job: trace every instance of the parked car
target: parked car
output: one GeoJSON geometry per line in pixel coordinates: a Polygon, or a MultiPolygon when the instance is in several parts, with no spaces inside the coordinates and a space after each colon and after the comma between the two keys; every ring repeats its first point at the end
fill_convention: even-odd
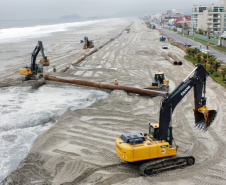
{"type": "Polygon", "coordinates": [[[205,49],[201,49],[201,51],[200,49],[201,53],[207,54],[208,51],[209,53],[209,50],[205,49]]]}
{"type": "Polygon", "coordinates": [[[167,44],[163,44],[162,47],[162,49],[168,49],[168,45],[167,44]]]}
{"type": "Polygon", "coordinates": [[[201,53],[207,54],[208,53],[209,53],[209,57],[215,57],[215,54],[212,52],[206,49],[201,49],[201,53]]]}
{"type": "Polygon", "coordinates": [[[215,54],[214,53],[210,51],[209,54],[210,57],[215,57],[215,54]]]}
{"type": "Polygon", "coordinates": [[[185,47],[191,47],[192,45],[191,44],[187,42],[186,44],[185,42],[185,47]]]}

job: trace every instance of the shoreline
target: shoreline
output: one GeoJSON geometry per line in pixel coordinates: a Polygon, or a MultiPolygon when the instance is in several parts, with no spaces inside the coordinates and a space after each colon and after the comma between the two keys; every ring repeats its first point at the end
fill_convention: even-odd
{"type": "MultiPolygon", "coordinates": [[[[218,111],[218,116],[210,129],[205,134],[194,129],[193,104],[193,92],[189,93],[178,106],[173,114],[174,136],[179,147],[177,152],[195,156],[197,163],[193,166],[165,172],[148,177],[141,177],[136,169],[124,164],[117,156],[115,152],[115,140],[123,133],[136,131],[147,132],[148,123],[158,122],[161,97],[150,98],[126,93],[122,91],[112,91],[108,97],[98,101],[86,108],[73,111],[68,111],[61,116],[58,122],[47,131],[38,137],[29,154],[20,164],[17,169],[4,180],[3,185],[12,183],[21,184],[31,183],[44,184],[145,184],[153,183],[158,184],[166,184],[181,183],[185,184],[200,183],[210,184],[214,182],[223,183],[226,179],[222,176],[226,171],[223,167],[219,169],[219,160],[222,164],[226,163],[224,156],[226,139],[224,138],[226,126],[223,126],[225,113],[226,93],[221,86],[208,78],[207,89],[208,106],[218,111]],[[217,174],[213,174],[209,169],[221,171],[217,174]]],[[[185,52],[176,47],[170,45],[169,50],[175,53],[183,62],[183,66],[174,66],[160,55],[162,51],[158,32],[147,28],[145,24],[139,19],[133,19],[134,23],[131,27],[130,33],[123,32],[121,36],[110,43],[97,52],[86,58],[79,65],[72,66],[60,76],[73,77],[77,79],[113,84],[116,77],[120,85],[142,88],[147,87],[153,80],[155,72],[164,70],[166,78],[170,80],[170,92],[194,69],[194,65],[183,59],[185,52]]],[[[48,57],[55,55],[57,66],[63,62],[62,68],[67,65],[81,54],[85,54],[90,51],[84,51],[77,45],[77,50],[75,55],[72,45],[67,43],[74,33],[79,41],[79,35],[71,31],[63,34],[59,34],[61,42],[54,43],[54,36],[48,38],[44,43],[46,51],[48,57]],[[60,48],[66,55],[61,54],[56,48],[60,48]],[[47,40],[53,42],[48,44],[47,40]],[[66,38],[67,42],[63,42],[66,38]]],[[[96,43],[95,47],[100,45],[110,38],[123,27],[125,27],[125,22],[118,22],[118,27],[108,27],[110,23],[100,28],[93,26],[81,28],[80,34],[85,30],[96,43]]]]}

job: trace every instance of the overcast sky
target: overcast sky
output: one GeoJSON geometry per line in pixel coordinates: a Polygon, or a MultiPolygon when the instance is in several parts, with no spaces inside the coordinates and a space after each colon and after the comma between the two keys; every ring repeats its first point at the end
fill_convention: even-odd
{"type": "Polygon", "coordinates": [[[208,5],[212,4],[219,5],[220,0],[0,0],[0,20],[4,20],[13,19],[11,20],[20,19],[46,19],[44,18],[53,19],[58,18],[65,15],[69,15],[75,13],[83,17],[98,16],[113,15],[119,12],[124,11],[131,11],[135,14],[142,11],[146,12],[155,13],[162,13],[169,9],[175,9],[182,12],[187,13],[191,12],[192,5],[208,5]]]}

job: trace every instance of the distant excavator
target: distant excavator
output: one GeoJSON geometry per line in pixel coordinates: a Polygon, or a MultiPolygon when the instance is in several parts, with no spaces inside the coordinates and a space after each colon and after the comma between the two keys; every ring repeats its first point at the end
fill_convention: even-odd
{"type": "Polygon", "coordinates": [[[33,52],[32,51],[31,62],[31,66],[29,67],[20,68],[19,71],[19,73],[22,75],[26,75],[23,78],[23,80],[28,80],[35,79],[33,80],[43,78],[43,66],[49,66],[50,64],[49,59],[47,59],[47,57],[44,52],[44,48],[42,42],[43,41],[38,41],[38,43],[35,48],[33,52]],[[40,61],[38,65],[36,62],[36,58],[40,50],[41,52],[43,57],[40,61]]]}
{"type": "Polygon", "coordinates": [[[84,45],[83,49],[93,48],[94,46],[94,42],[92,40],[88,40],[88,37],[85,36],[84,39],[84,45]]]}
{"type": "Polygon", "coordinates": [[[173,144],[172,125],[172,116],[173,112],[177,105],[193,87],[194,89],[194,102],[195,106],[194,111],[195,121],[196,127],[202,130],[206,131],[211,124],[215,117],[217,113],[215,110],[209,109],[206,106],[206,99],[205,95],[206,91],[206,78],[208,74],[202,65],[198,65],[178,86],[161,101],[160,114],[159,119],[159,123],[155,123],[149,124],[149,133],[141,133],[139,132],[122,134],[116,141],[115,149],[118,156],[125,161],[129,162],[131,164],[135,164],[134,167],[139,167],[140,173],[142,175],[149,175],[153,173],[158,173],[163,171],[186,166],[193,165],[195,162],[195,158],[192,156],[177,155],[177,146],[173,144]]]}
{"type": "Polygon", "coordinates": [[[149,87],[144,89],[158,90],[163,91],[164,91],[168,92],[169,90],[169,80],[166,80],[164,76],[164,72],[156,72],[154,78],[154,83],[153,81],[151,86],[147,86],[149,87]]]}

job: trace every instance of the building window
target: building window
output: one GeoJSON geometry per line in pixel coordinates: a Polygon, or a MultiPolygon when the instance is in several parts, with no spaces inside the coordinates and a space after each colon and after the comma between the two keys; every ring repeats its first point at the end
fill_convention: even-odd
{"type": "Polygon", "coordinates": [[[204,12],[202,11],[206,10],[206,7],[199,7],[199,12],[204,12]]]}

